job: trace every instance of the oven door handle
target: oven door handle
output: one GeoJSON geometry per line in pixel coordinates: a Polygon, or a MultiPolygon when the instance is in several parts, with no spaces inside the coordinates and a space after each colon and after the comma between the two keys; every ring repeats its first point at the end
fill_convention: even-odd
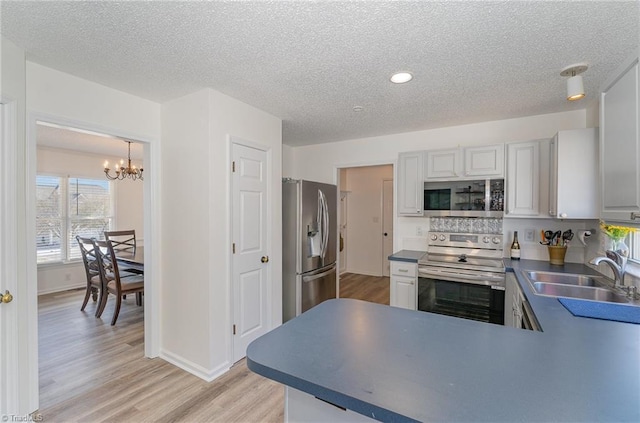
{"type": "Polygon", "coordinates": [[[419,268],[418,272],[418,276],[428,278],[437,279],[445,277],[451,280],[474,284],[479,284],[478,281],[481,280],[489,282],[496,282],[495,286],[503,288],[501,282],[503,283],[505,277],[486,274],[485,273],[479,274],[477,272],[474,274],[469,274],[458,272],[436,271],[431,271],[427,269],[419,268]]]}

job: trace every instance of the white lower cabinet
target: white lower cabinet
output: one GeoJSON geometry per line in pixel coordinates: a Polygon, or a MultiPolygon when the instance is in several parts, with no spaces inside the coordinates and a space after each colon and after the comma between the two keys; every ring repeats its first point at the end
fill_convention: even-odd
{"type": "Polygon", "coordinates": [[[376,420],[321,400],[311,395],[285,385],[285,400],[284,423],[303,422],[315,422],[319,423],[332,422],[350,422],[354,423],[361,422],[375,422],[376,420]]]}
{"type": "Polygon", "coordinates": [[[517,328],[522,328],[522,305],[523,295],[513,272],[507,272],[505,279],[506,284],[505,297],[505,308],[504,325],[517,328]]]}
{"type": "Polygon", "coordinates": [[[390,305],[397,307],[415,310],[417,309],[417,263],[391,261],[390,291],[390,305]]]}

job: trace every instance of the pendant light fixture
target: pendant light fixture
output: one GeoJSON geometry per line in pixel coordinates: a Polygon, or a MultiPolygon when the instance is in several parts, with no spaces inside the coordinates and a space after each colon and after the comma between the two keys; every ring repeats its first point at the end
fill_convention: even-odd
{"type": "Polygon", "coordinates": [[[582,76],[580,74],[587,70],[588,66],[584,63],[579,63],[567,67],[562,70],[560,74],[562,76],[569,77],[567,81],[567,100],[572,101],[579,100],[585,97],[586,94],[584,88],[582,76]]]}
{"type": "Polygon", "coordinates": [[[120,160],[120,164],[116,164],[115,175],[111,175],[109,166],[108,161],[105,161],[104,166],[104,171],[107,179],[114,180],[123,180],[129,178],[132,180],[136,180],[138,179],[143,180],[143,175],[142,177],[143,169],[141,168],[136,168],[136,166],[131,164],[130,150],[131,148],[131,141],[125,141],[128,145],[128,159],[127,166],[124,165],[124,160],[120,160]]]}

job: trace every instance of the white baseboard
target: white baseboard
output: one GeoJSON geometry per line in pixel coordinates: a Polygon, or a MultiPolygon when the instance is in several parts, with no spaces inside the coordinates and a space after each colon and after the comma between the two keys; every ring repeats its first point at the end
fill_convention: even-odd
{"type": "Polygon", "coordinates": [[[377,274],[375,274],[371,272],[366,271],[356,270],[348,269],[350,270],[346,270],[345,273],[350,273],[362,275],[377,277],[381,277],[383,275],[377,274]]]}
{"type": "Polygon", "coordinates": [[[231,364],[228,361],[213,369],[209,370],[178,355],[165,350],[161,350],[159,356],[159,357],[172,364],[208,382],[210,382],[227,372],[231,368],[231,364]]]}
{"type": "Polygon", "coordinates": [[[87,284],[70,284],[66,285],[63,285],[50,288],[46,289],[39,289],[38,291],[38,295],[41,295],[53,293],[66,291],[85,288],[87,284]]]}

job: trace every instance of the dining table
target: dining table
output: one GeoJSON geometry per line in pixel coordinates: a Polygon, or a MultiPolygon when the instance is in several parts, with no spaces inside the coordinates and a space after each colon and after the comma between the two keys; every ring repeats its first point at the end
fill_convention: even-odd
{"type": "Polygon", "coordinates": [[[116,258],[120,267],[122,267],[122,271],[133,271],[140,274],[144,273],[144,247],[138,247],[133,251],[116,251],[116,258]]]}

